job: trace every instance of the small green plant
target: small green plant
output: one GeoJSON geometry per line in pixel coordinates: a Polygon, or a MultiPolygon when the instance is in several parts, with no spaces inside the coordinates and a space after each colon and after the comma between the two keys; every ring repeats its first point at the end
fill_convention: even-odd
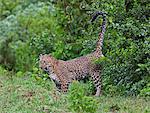
{"type": "Polygon", "coordinates": [[[85,95],[85,91],[84,88],[79,82],[75,81],[75,83],[74,81],[70,88],[68,96],[69,108],[71,110],[79,113],[83,112],[81,113],[86,112],[91,113],[95,113],[98,107],[97,101],[93,98],[95,97],[90,97],[85,95]]]}
{"type": "Polygon", "coordinates": [[[94,59],[94,63],[101,65],[105,65],[109,63],[110,65],[111,61],[109,58],[108,58],[104,56],[97,59],[94,59]]]}
{"type": "Polygon", "coordinates": [[[1,65],[0,68],[0,75],[2,75],[7,74],[7,70],[2,67],[1,65]]]}
{"type": "Polygon", "coordinates": [[[147,86],[140,91],[140,96],[143,96],[148,97],[149,96],[150,98],[150,83],[148,83],[147,86]]]}

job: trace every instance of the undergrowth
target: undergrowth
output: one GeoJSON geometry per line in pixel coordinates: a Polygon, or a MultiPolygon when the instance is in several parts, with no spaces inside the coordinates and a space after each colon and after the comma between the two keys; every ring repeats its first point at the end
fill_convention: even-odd
{"type": "Polygon", "coordinates": [[[70,87],[69,91],[67,94],[63,94],[57,91],[53,82],[48,79],[47,80],[37,79],[35,77],[31,76],[19,76],[14,75],[10,77],[10,76],[13,73],[9,73],[5,70],[1,69],[0,74],[0,113],[10,112],[13,113],[25,113],[30,112],[28,113],[34,112],[39,113],[43,112],[44,113],[50,112],[55,113],[53,112],[60,113],[67,113],[71,112],[76,113],[102,113],[111,112],[124,113],[122,112],[129,113],[149,113],[150,111],[150,101],[149,97],[144,98],[140,97],[135,97],[113,96],[107,96],[95,97],[92,95],[88,96],[87,89],[89,88],[86,88],[85,84],[81,83],[75,81],[70,87]]]}

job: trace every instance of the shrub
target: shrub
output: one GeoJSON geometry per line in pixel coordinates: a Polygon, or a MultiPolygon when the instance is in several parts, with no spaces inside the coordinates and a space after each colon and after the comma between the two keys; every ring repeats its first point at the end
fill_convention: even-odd
{"type": "Polygon", "coordinates": [[[83,87],[79,82],[75,81],[74,81],[69,90],[68,99],[69,105],[69,109],[70,109],[74,111],[79,113],[81,112],[85,112],[92,113],[96,112],[97,108],[98,110],[98,105],[96,99],[94,97],[90,97],[85,95],[85,91],[83,87]]]}
{"type": "Polygon", "coordinates": [[[149,83],[145,86],[147,87],[144,87],[141,91],[140,89],[140,94],[138,95],[148,97],[149,96],[150,98],[150,83],[149,83]]]}

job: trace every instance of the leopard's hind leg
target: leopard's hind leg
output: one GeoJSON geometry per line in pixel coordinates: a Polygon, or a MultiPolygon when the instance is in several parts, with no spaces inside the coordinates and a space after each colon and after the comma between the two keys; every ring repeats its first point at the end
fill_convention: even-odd
{"type": "Polygon", "coordinates": [[[93,70],[95,71],[91,71],[90,74],[96,89],[95,97],[96,96],[100,96],[101,94],[102,81],[101,76],[100,70],[93,70]]]}

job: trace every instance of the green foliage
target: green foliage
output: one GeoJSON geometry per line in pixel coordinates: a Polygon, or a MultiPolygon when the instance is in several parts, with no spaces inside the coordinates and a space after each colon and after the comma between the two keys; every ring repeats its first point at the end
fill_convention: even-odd
{"type": "Polygon", "coordinates": [[[5,75],[8,71],[2,67],[0,65],[0,75],[5,75]]]}
{"type": "Polygon", "coordinates": [[[150,98],[150,83],[148,83],[145,88],[143,88],[140,92],[140,96],[145,96],[145,97],[149,96],[150,98]]]}
{"type": "Polygon", "coordinates": [[[95,58],[93,63],[101,65],[105,66],[104,65],[112,63],[111,62],[111,60],[104,56],[101,57],[97,59],[96,60],[95,58]]]}
{"type": "Polygon", "coordinates": [[[74,111],[79,113],[81,112],[85,112],[92,113],[96,112],[96,111],[98,108],[97,102],[95,98],[94,100],[94,97],[85,96],[85,91],[83,87],[79,82],[75,81],[74,81],[69,90],[68,99],[69,104],[69,108],[74,111]]]}
{"type": "MultiPolygon", "coordinates": [[[[9,69],[14,69],[17,71],[21,70],[22,71],[27,71],[32,70],[32,66],[34,65],[36,57],[41,53],[48,53],[52,50],[52,46],[50,46],[50,44],[52,45],[53,43],[54,37],[53,35],[57,34],[57,31],[61,33],[61,30],[55,21],[54,17],[55,13],[51,13],[55,11],[54,10],[53,6],[42,2],[32,3],[28,4],[26,8],[24,10],[23,6],[28,2],[18,4],[18,6],[16,6],[16,10],[15,15],[13,12],[0,22],[1,29],[2,28],[3,28],[0,32],[0,40],[1,38],[0,45],[1,43],[0,50],[0,61],[4,67],[8,68],[9,69]],[[45,51],[45,48],[47,48],[47,51],[45,51]]],[[[1,8],[1,10],[6,10],[2,8],[1,8]]],[[[8,4],[6,5],[9,5],[9,1],[8,4]]]]}
{"type": "Polygon", "coordinates": [[[28,43],[18,42],[17,46],[19,47],[17,48],[16,49],[16,54],[15,52],[16,57],[15,55],[16,61],[16,70],[19,71],[19,70],[22,71],[30,71],[28,70],[32,69],[33,63],[32,65],[34,58],[33,60],[34,57],[32,53],[31,55],[30,49],[28,45],[28,43]]]}

